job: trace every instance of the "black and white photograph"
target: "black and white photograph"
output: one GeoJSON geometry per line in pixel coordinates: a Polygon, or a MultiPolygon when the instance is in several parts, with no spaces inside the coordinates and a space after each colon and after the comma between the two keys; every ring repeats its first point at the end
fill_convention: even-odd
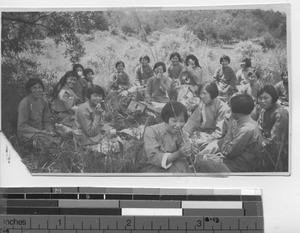
{"type": "Polygon", "coordinates": [[[210,174],[221,175],[289,175],[291,171],[290,148],[291,125],[290,120],[291,53],[290,48],[290,6],[286,4],[267,4],[224,7],[155,7],[84,9],[1,10],[1,130],[30,172],[42,174],[89,174],[148,176],[198,176],[210,174]]]}

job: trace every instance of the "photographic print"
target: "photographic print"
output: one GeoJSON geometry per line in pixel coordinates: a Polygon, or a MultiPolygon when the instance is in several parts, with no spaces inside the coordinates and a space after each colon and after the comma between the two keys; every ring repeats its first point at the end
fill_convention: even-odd
{"type": "Polygon", "coordinates": [[[1,92],[1,130],[31,173],[64,173],[93,173],[108,175],[121,174],[140,175],[181,175],[190,176],[208,174],[242,175],[262,174],[290,174],[289,136],[290,120],[289,92],[290,80],[290,42],[289,19],[290,9],[288,4],[254,6],[165,8],[115,8],[82,10],[78,9],[13,10],[1,10],[1,92]]]}

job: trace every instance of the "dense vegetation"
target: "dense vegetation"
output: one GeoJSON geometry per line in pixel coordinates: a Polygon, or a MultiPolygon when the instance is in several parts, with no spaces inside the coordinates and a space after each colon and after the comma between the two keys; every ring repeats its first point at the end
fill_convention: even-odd
{"type": "MultiPolygon", "coordinates": [[[[138,65],[140,56],[146,54],[150,56],[152,65],[158,61],[165,61],[168,65],[170,52],[177,51],[184,57],[191,53],[196,55],[204,71],[206,81],[210,79],[214,71],[219,65],[219,57],[225,53],[231,57],[231,66],[236,72],[239,68],[239,62],[246,56],[251,57],[253,66],[262,72],[262,83],[274,83],[279,81],[279,74],[287,66],[286,41],[286,15],[280,12],[256,10],[162,10],[140,10],[134,11],[73,12],[2,12],[2,64],[2,129],[6,136],[15,144],[17,108],[18,104],[25,95],[24,85],[29,77],[40,77],[46,85],[46,98],[54,85],[66,71],[70,70],[73,64],[79,63],[94,70],[96,79],[95,83],[106,87],[117,60],[124,60],[126,67],[125,69],[133,82],[135,69],[138,65]]],[[[65,139],[69,143],[63,143],[59,153],[53,150],[47,158],[39,157],[40,151],[35,152],[28,148],[25,160],[32,171],[47,172],[136,172],[133,146],[137,140],[127,138],[130,142],[127,146],[128,151],[115,156],[107,157],[95,155],[77,148],[76,153],[70,153],[70,139],[65,139]],[[114,163],[121,166],[114,167],[114,163]]],[[[110,120],[120,130],[127,127],[136,127],[144,123],[135,119],[147,119],[139,116],[129,117],[124,107],[113,103],[111,110],[116,117],[110,120]]]]}

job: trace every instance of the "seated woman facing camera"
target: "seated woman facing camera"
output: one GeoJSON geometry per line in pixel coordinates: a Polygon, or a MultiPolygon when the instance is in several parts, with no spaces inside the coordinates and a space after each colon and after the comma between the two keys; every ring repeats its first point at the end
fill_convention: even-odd
{"type": "Polygon", "coordinates": [[[164,106],[161,113],[161,116],[164,122],[159,124],[147,127],[144,134],[144,153],[143,158],[146,164],[142,171],[142,172],[155,173],[183,173],[190,172],[189,167],[186,161],[185,157],[190,156],[191,152],[191,146],[188,139],[183,136],[182,129],[187,119],[187,110],[184,105],[177,101],[171,101],[164,106]]]}
{"type": "Polygon", "coordinates": [[[214,82],[206,82],[203,86],[200,92],[200,97],[201,101],[196,109],[188,120],[184,127],[184,131],[188,133],[189,136],[193,134],[191,142],[192,141],[198,146],[209,143],[211,141],[222,137],[222,130],[224,122],[225,116],[229,114],[229,108],[227,104],[219,99],[218,95],[219,93],[217,86],[214,82]]]}
{"type": "MultiPolygon", "coordinates": [[[[196,159],[196,168],[198,172],[248,172],[252,172],[257,165],[256,162],[261,156],[261,148],[260,144],[261,140],[261,135],[258,123],[252,119],[250,115],[254,108],[253,98],[249,95],[245,94],[239,94],[232,97],[230,101],[231,109],[231,114],[228,125],[228,128],[225,136],[213,145],[207,147],[215,147],[215,154],[206,154],[206,148],[196,159]]],[[[213,151],[210,148],[209,151],[213,151]]]]}
{"type": "Polygon", "coordinates": [[[92,87],[87,88],[87,94],[86,92],[87,101],[79,106],[76,111],[75,116],[76,128],[75,132],[77,139],[81,141],[85,146],[93,146],[100,152],[107,152],[106,150],[111,148],[104,148],[106,142],[102,140],[110,140],[115,133],[115,131],[111,126],[105,125],[103,121],[104,107],[102,102],[105,97],[104,91],[99,85],[95,85],[92,87]],[[108,138],[105,137],[107,134],[108,138]],[[101,146],[98,144],[101,143],[101,146]]]}
{"type": "Polygon", "coordinates": [[[37,141],[43,144],[49,145],[53,142],[58,142],[57,138],[52,137],[55,135],[54,127],[51,121],[51,114],[49,106],[43,96],[44,89],[44,85],[41,79],[37,78],[32,78],[27,81],[25,88],[29,95],[23,99],[20,103],[18,107],[18,125],[17,129],[18,139],[22,142],[33,141],[37,141]]]}
{"type": "Polygon", "coordinates": [[[77,110],[77,105],[81,103],[80,98],[75,94],[75,90],[77,83],[76,73],[72,71],[68,71],[59,81],[54,88],[52,97],[51,102],[54,118],[56,119],[56,123],[58,123],[68,127],[73,128],[75,125],[74,117],[76,108],[77,110]]]}
{"type": "Polygon", "coordinates": [[[157,62],[154,66],[153,71],[154,69],[154,76],[150,77],[147,83],[146,98],[146,103],[150,103],[156,107],[161,109],[165,104],[165,103],[169,102],[170,98],[169,99],[169,94],[171,83],[171,78],[164,75],[166,71],[166,67],[164,63],[162,62],[157,62]]]}

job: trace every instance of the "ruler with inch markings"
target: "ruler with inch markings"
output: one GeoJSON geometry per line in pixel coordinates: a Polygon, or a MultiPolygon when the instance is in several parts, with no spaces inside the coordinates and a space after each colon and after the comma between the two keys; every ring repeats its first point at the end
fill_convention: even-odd
{"type": "Polygon", "coordinates": [[[261,190],[257,189],[238,190],[234,189],[178,189],[132,188],[103,188],[81,187],[67,187],[63,188],[0,188],[0,203],[1,207],[0,218],[0,233],[94,233],[197,233],[260,233],[264,232],[263,214],[261,190]]]}

